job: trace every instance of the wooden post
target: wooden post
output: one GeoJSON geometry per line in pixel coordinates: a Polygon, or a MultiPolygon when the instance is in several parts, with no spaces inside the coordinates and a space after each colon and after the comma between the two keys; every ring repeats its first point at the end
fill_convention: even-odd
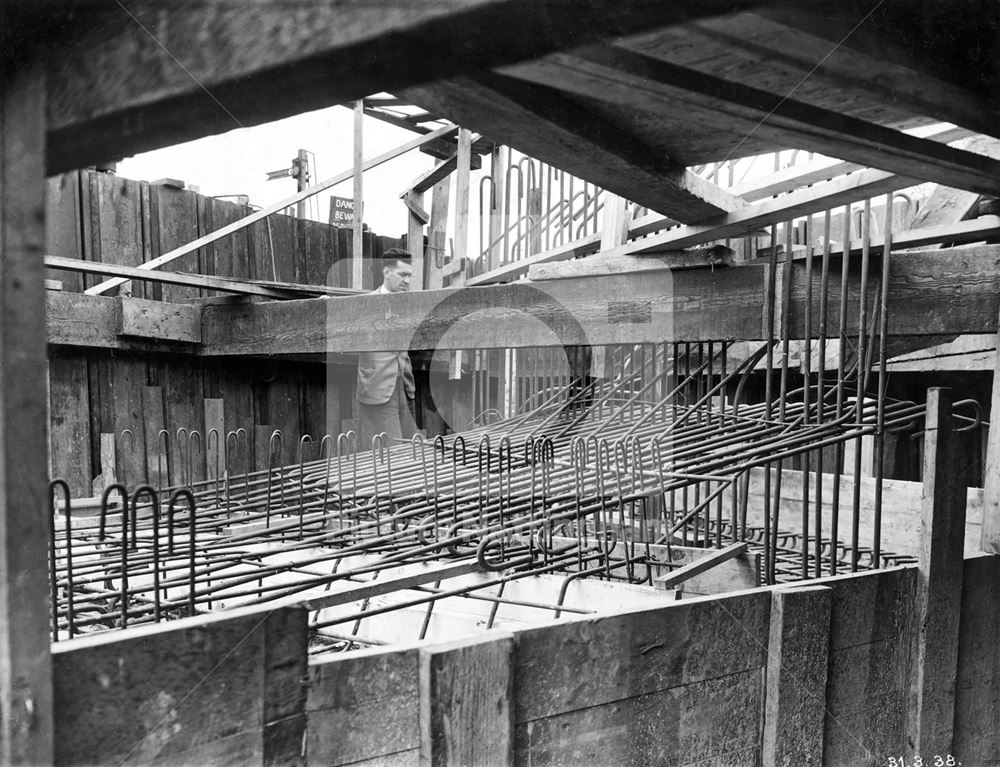
{"type": "Polygon", "coordinates": [[[488,262],[486,266],[487,271],[499,267],[504,257],[503,243],[506,172],[509,161],[509,148],[505,146],[497,146],[493,149],[491,164],[492,190],[492,202],[490,210],[488,250],[488,262]]]}
{"type": "MultiPolygon", "coordinates": [[[[994,369],[992,388],[990,416],[990,425],[987,438],[987,448],[984,478],[983,519],[981,531],[981,550],[990,553],[1000,553],[1000,351],[997,351],[994,369]]],[[[1000,343],[1000,329],[997,338],[1000,343]]]]}
{"type": "Polygon", "coordinates": [[[825,713],[825,692],[827,679],[832,603],[832,590],[824,585],[776,590],[772,596],[762,755],[762,763],[779,767],[822,763],[825,713]]]}
{"type": "MultiPolygon", "coordinates": [[[[467,263],[468,255],[468,242],[470,195],[469,191],[471,167],[471,132],[461,127],[458,132],[458,145],[455,180],[455,230],[453,260],[460,265],[467,263]]],[[[467,271],[463,268],[451,276],[450,286],[464,286],[467,271]]]]}
{"type": "Polygon", "coordinates": [[[412,190],[405,193],[405,198],[408,210],[407,246],[411,257],[412,268],[411,289],[420,290],[424,289],[424,226],[428,221],[419,214],[423,209],[423,194],[412,190]]]}
{"type": "Polygon", "coordinates": [[[535,255],[540,252],[542,239],[542,191],[539,187],[528,190],[527,199],[528,243],[528,255],[535,255]]]}
{"type": "Polygon", "coordinates": [[[428,232],[427,255],[425,260],[426,282],[428,290],[440,289],[443,285],[443,273],[447,224],[450,192],[450,178],[447,177],[433,187],[431,215],[428,232]]]}
{"type": "Polygon", "coordinates": [[[910,755],[949,754],[952,749],[959,629],[964,561],[963,557],[967,493],[963,480],[963,458],[954,448],[955,440],[951,422],[952,404],[950,389],[932,388],[928,393],[925,423],[920,547],[918,554],[915,647],[907,726],[910,755]]]}
{"type": "Polygon", "coordinates": [[[51,763],[53,727],[47,552],[47,462],[46,337],[43,252],[45,240],[45,92],[42,66],[36,61],[0,70],[0,314],[0,468],[0,763],[11,765],[39,765],[51,763]]]}
{"type": "Polygon", "coordinates": [[[420,649],[420,764],[425,767],[459,767],[463,765],[513,765],[513,743],[512,666],[513,638],[510,634],[490,632],[480,637],[420,649]]]}
{"type": "Polygon", "coordinates": [[[352,253],[352,276],[351,287],[355,289],[363,289],[363,172],[364,168],[363,155],[363,101],[355,101],[354,114],[354,170],[353,174],[354,202],[352,253]]]}

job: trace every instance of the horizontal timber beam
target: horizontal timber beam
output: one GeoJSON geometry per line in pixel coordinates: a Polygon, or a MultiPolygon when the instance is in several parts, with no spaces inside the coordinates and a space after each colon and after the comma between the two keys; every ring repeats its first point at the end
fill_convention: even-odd
{"type": "MultiPolygon", "coordinates": [[[[731,339],[758,340],[764,339],[767,265],[722,267],[584,277],[542,283],[527,281],[512,284],[385,295],[368,294],[331,301],[316,300],[204,306],[201,354],[255,356],[376,350],[502,348],[510,346],[547,346],[731,339]]],[[[995,332],[1000,299],[997,283],[1000,245],[892,254],[889,290],[889,333],[898,336],[995,332]]],[[[804,263],[792,266],[792,301],[788,318],[793,338],[802,334],[805,310],[804,263]]],[[[848,303],[848,333],[856,326],[858,274],[854,273],[848,303]]],[[[829,306],[838,306],[839,281],[831,280],[829,306]]],[[[813,270],[813,296],[819,296],[819,270],[813,270]]],[[[819,299],[813,301],[813,328],[817,327],[819,299]]],[[[875,280],[869,281],[869,308],[875,296],[875,280]]]]}
{"type": "MultiPolygon", "coordinates": [[[[419,3],[345,2],[325,0],[290,5],[283,0],[237,3],[202,0],[167,5],[155,0],[136,0],[127,4],[107,3],[54,27],[73,33],[48,33],[38,41],[44,46],[47,92],[47,175],[107,160],[293,115],[453,75],[536,57],[562,48],[759,5],[761,0],[688,0],[655,4],[643,0],[428,0],[419,3]]],[[[65,9],[54,3],[48,13],[63,19],[65,9]]]]}
{"type": "Polygon", "coordinates": [[[722,120],[728,128],[772,140],[776,145],[801,148],[918,179],[994,195],[1000,193],[1000,161],[906,134],[900,131],[746,85],[710,75],[614,45],[602,45],[552,57],[511,69],[520,76],[583,96],[596,97],[622,107],[641,105],[645,111],[673,115],[686,108],[706,119],[722,120]]]}
{"type": "Polygon", "coordinates": [[[459,77],[405,90],[404,94],[418,103],[432,107],[452,120],[621,196],[683,222],[697,221],[716,214],[738,210],[746,206],[745,202],[667,157],[663,150],[646,144],[624,130],[603,120],[553,89],[493,73],[480,73],[475,78],[459,77]]]}

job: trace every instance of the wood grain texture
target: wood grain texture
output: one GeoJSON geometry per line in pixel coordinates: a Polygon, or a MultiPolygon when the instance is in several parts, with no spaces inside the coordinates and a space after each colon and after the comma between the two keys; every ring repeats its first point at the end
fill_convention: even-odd
{"type": "Polygon", "coordinates": [[[120,335],[158,340],[198,344],[201,340],[201,307],[196,305],[150,301],[125,297],[119,297],[116,301],[116,314],[118,321],[120,335]]]}
{"type": "Polygon", "coordinates": [[[41,258],[45,240],[45,181],[42,176],[45,86],[39,62],[28,59],[16,67],[0,66],[0,309],[0,515],[0,751],[0,764],[48,764],[51,760],[53,734],[47,554],[47,418],[44,271],[41,258]]]}
{"type": "Polygon", "coordinates": [[[916,619],[919,627],[914,646],[914,671],[908,713],[908,734],[913,754],[931,753],[946,754],[952,751],[956,676],[960,620],[966,504],[966,494],[961,472],[963,457],[954,447],[952,423],[952,399],[949,389],[932,388],[928,391],[925,421],[920,547],[918,553],[918,577],[916,619]]]}
{"type": "Polygon", "coordinates": [[[420,764],[426,767],[458,767],[471,764],[503,767],[513,765],[513,746],[512,659],[514,640],[512,634],[492,631],[474,639],[420,648],[420,764]]]}
{"type": "Polygon", "coordinates": [[[996,650],[996,639],[1000,634],[1000,556],[979,554],[967,558],[964,563],[961,616],[959,631],[958,666],[955,703],[955,726],[953,752],[963,764],[1000,765],[1000,740],[995,736],[1000,730],[1000,655],[996,650]]]}
{"type": "Polygon", "coordinates": [[[625,765],[639,767],[656,764],[671,765],[730,765],[734,767],[753,767],[760,763],[759,729],[763,705],[763,676],[760,670],[754,669],[575,710],[517,725],[516,763],[552,767],[574,767],[578,765],[625,765]]]}
{"type": "Polygon", "coordinates": [[[182,619],[168,626],[144,627],[120,634],[107,634],[62,642],[54,650],[56,710],[59,724],[55,760],[57,765],[124,764],[203,764],[236,765],[302,764],[300,753],[305,711],[305,692],[301,683],[306,670],[306,612],[293,607],[266,611],[242,610],[225,615],[182,619]]]}
{"type": "MultiPolygon", "coordinates": [[[[200,2],[170,11],[152,2],[129,6],[135,24],[117,7],[90,17],[73,42],[48,51],[46,74],[50,89],[48,101],[47,162],[48,174],[228,130],[238,125],[250,126],[361,97],[376,92],[435,80],[452,74],[530,58],[558,48],[732,9],[734,1],[662,4],[639,0],[590,2],[584,6],[564,0],[545,0],[529,4],[504,0],[435,1],[417,5],[344,7],[337,3],[318,3],[289,14],[284,4],[267,2],[248,8],[200,2]],[[155,39],[142,29],[156,29],[155,39]],[[321,80],[329,87],[314,87],[321,80]]],[[[734,6],[752,5],[742,0],[734,6]]]]}
{"type": "Polygon", "coordinates": [[[916,567],[906,567],[828,577],[816,580],[814,584],[828,587],[833,591],[825,704],[827,711],[824,729],[823,764],[832,767],[849,764],[879,767],[885,764],[887,755],[900,754],[905,745],[906,700],[911,670],[910,650],[916,581],[916,567]]]}
{"type": "Polygon", "coordinates": [[[591,706],[617,701],[691,683],[764,667],[771,598],[765,591],[704,600],[676,601],[660,609],[627,610],[620,614],[576,620],[554,626],[528,629],[516,635],[514,701],[515,721],[519,724],[591,706]],[[697,643],[699,652],[690,650],[697,643]]]}
{"type": "Polygon", "coordinates": [[[607,122],[568,99],[559,91],[545,85],[531,84],[493,73],[481,73],[473,77],[461,77],[404,90],[403,95],[483,134],[613,192],[682,222],[692,222],[745,207],[745,203],[672,160],[662,148],[646,145],[620,126],[607,122]]]}
{"type": "Polygon", "coordinates": [[[777,767],[822,763],[828,657],[832,593],[828,587],[808,587],[779,589],[772,595],[770,634],[769,638],[762,754],[763,763],[777,767]]]}
{"type": "Polygon", "coordinates": [[[74,497],[86,497],[90,495],[92,474],[90,439],[89,399],[87,362],[86,357],[78,353],[50,355],[48,363],[49,399],[49,465],[50,476],[63,478],[68,482],[74,497]]]}
{"type": "Polygon", "coordinates": [[[342,658],[328,657],[312,661],[309,666],[310,686],[308,701],[307,747],[310,763],[334,766],[379,759],[390,764],[406,753],[416,765],[420,744],[419,711],[419,652],[416,648],[404,649],[358,651],[342,658]]]}

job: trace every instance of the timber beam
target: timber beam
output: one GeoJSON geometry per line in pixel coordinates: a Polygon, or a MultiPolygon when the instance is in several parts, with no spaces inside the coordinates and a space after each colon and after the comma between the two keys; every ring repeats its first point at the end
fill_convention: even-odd
{"type": "Polygon", "coordinates": [[[604,121],[595,114],[567,99],[558,90],[494,73],[481,73],[474,78],[460,77],[410,89],[403,92],[408,98],[439,111],[458,123],[471,128],[628,199],[683,222],[697,221],[745,208],[747,203],[667,157],[662,149],[648,145],[618,126],[604,121]]]}
{"type": "MultiPolygon", "coordinates": [[[[429,0],[419,3],[345,3],[325,0],[290,6],[282,0],[267,0],[246,4],[202,0],[166,5],[156,0],[137,0],[128,4],[108,3],[73,19],[72,35],[46,37],[47,125],[47,175],[208,135],[257,124],[457,74],[533,58],[563,48],[760,5],[760,0],[691,0],[652,4],[645,0],[592,0],[584,4],[567,0],[429,0]]],[[[63,20],[66,10],[53,3],[49,15],[63,20]]]]}
{"type": "MultiPolygon", "coordinates": [[[[727,339],[757,341],[765,338],[767,264],[729,265],[724,251],[705,250],[613,264],[617,271],[552,280],[385,295],[369,294],[339,298],[246,303],[176,304],[54,291],[47,292],[49,345],[190,353],[198,356],[289,357],[323,359],[323,355],[399,349],[440,350],[518,346],[564,346],[727,339]]],[[[893,337],[997,332],[1000,244],[893,253],[890,267],[889,332],[893,337]]],[[[806,264],[797,260],[791,264],[791,302],[787,318],[792,338],[800,338],[806,315],[806,264]]],[[[851,259],[847,333],[857,332],[858,259],[851,259]]],[[[831,280],[827,300],[831,307],[839,306],[839,278],[831,280]]],[[[877,279],[869,279],[868,307],[877,299],[877,279]]],[[[819,270],[812,269],[813,297],[821,290],[819,270]]],[[[819,300],[812,301],[812,327],[818,324],[819,300]]],[[[878,273],[881,257],[872,255],[872,276],[878,273]]]]}

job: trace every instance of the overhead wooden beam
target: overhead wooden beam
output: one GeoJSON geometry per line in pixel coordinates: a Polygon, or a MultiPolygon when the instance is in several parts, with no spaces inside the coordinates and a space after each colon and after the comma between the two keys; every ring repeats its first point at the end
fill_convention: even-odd
{"type": "Polygon", "coordinates": [[[432,106],[455,121],[617,194],[680,221],[689,222],[745,207],[745,202],[668,158],[662,148],[647,145],[618,126],[610,124],[564,97],[559,91],[492,73],[482,73],[474,79],[462,77],[404,90],[404,95],[424,105],[432,106]]]}
{"type": "Polygon", "coordinates": [[[639,107],[648,112],[676,116],[679,110],[693,110],[703,119],[724,120],[728,129],[771,139],[776,145],[801,148],[914,178],[990,194],[1000,194],[1000,161],[940,144],[791,98],[785,93],[776,94],[742,83],[724,79],[614,45],[602,45],[546,58],[542,61],[507,70],[535,83],[543,82],[582,96],[596,98],[625,107],[639,107]]]}
{"type": "MultiPolygon", "coordinates": [[[[566,0],[431,0],[419,3],[345,3],[325,0],[298,5],[292,13],[284,0],[266,0],[249,4],[197,0],[170,7],[154,0],[140,0],[77,16],[65,40],[46,39],[48,94],[47,170],[49,175],[243,126],[249,126],[415,84],[524,59],[595,40],[758,5],[760,0],[694,0],[652,4],[645,0],[594,0],[583,4],[566,0]]],[[[62,19],[63,9],[54,3],[48,12],[62,19]]],[[[46,29],[37,20],[33,29],[46,29]]]]}
{"type": "MultiPolygon", "coordinates": [[[[574,345],[731,339],[762,340],[766,329],[763,301],[767,272],[765,264],[730,267],[658,271],[457,289],[349,297],[335,301],[292,301],[204,307],[201,355],[259,356],[402,349],[452,349],[574,345]]],[[[894,254],[889,275],[890,336],[948,335],[995,332],[1000,302],[995,285],[1000,274],[1000,245],[894,254]]],[[[804,326],[806,265],[796,262],[792,268],[792,292],[788,323],[795,335],[804,326]]],[[[856,332],[859,274],[850,281],[847,332],[856,332]]],[[[830,286],[830,306],[839,305],[839,283],[830,286]]],[[[812,271],[814,296],[819,290],[819,269],[812,271]]],[[[875,299],[875,280],[869,280],[869,307],[875,299]]]]}
{"type": "Polygon", "coordinates": [[[45,83],[39,61],[30,60],[0,67],[0,305],[0,491],[0,763],[14,765],[52,764],[53,753],[52,666],[50,651],[50,586],[46,562],[49,519],[48,462],[44,268],[41,257],[45,242],[45,205],[46,183],[43,176],[45,83]]]}

